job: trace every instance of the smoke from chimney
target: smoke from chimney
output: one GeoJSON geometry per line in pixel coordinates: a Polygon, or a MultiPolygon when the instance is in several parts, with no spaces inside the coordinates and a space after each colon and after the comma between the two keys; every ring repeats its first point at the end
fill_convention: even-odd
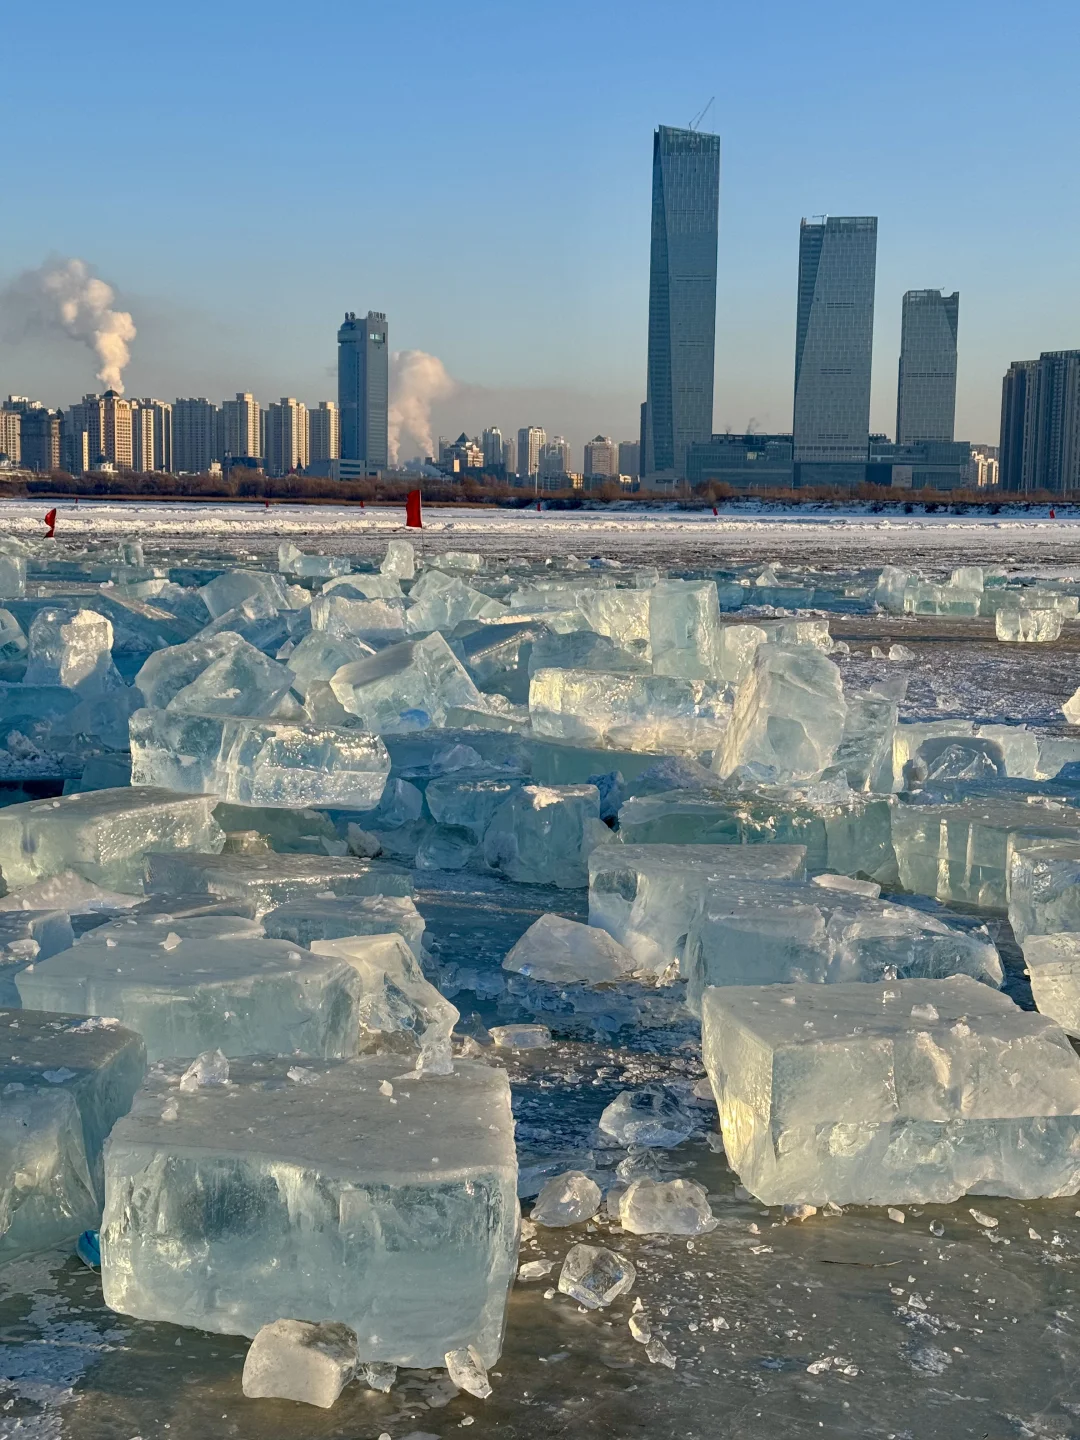
{"type": "Polygon", "coordinates": [[[435,454],[431,428],[431,409],[433,404],[451,397],[457,388],[457,384],[436,356],[416,349],[392,353],[390,377],[389,440],[389,458],[392,465],[398,464],[403,444],[414,446],[421,457],[435,454]]]}
{"type": "Polygon", "coordinates": [[[15,340],[31,333],[60,332],[86,345],[98,359],[97,379],[107,388],[123,393],[122,373],[130,358],[130,345],[137,333],[130,313],[113,309],[114,291],[106,282],[93,275],[88,264],[79,258],[57,259],[20,275],[0,293],[0,309],[6,333],[15,340]]]}

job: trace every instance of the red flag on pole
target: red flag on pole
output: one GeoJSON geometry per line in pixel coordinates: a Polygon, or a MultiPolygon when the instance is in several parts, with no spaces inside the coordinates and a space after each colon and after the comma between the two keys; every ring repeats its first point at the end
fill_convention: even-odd
{"type": "Polygon", "coordinates": [[[408,493],[406,499],[406,528],[422,528],[421,497],[421,491],[417,489],[408,493]]]}
{"type": "Polygon", "coordinates": [[[45,538],[53,538],[55,534],[55,528],[57,516],[57,512],[55,508],[51,508],[46,514],[44,518],[44,522],[47,528],[45,538]]]}
{"type": "Polygon", "coordinates": [[[536,507],[537,513],[541,513],[542,509],[542,505],[540,501],[536,501],[536,507]]]}
{"type": "Polygon", "coordinates": [[[718,517],[718,508],[714,505],[712,508],[712,512],[714,517],[718,517]]]}

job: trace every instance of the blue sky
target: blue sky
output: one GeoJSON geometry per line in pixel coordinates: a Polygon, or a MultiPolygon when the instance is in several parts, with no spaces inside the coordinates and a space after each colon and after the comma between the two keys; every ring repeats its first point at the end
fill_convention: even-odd
{"type": "MultiPolygon", "coordinates": [[[[345,308],[387,310],[393,345],[438,355],[460,388],[435,414],[436,429],[539,423],[579,444],[596,430],[633,437],[644,386],[651,136],[656,123],[684,124],[715,94],[706,125],[723,138],[715,426],[790,427],[798,226],[803,214],[875,214],[880,216],[873,427],[892,433],[901,293],[937,285],[961,290],[958,436],[996,439],[1001,376],[1010,359],[1080,344],[1080,271],[1076,70],[1080,8],[1053,0],[924,3],[761,0],[755,5],[546,0],[544,5],[313,0],[303,6],[230,0],[163,6],[119,0],[104,9],[46,2],[6,10],[0,121],[10,167],[0,250],[0,283],[52,256],[81,256],[115,287],[139,328],[127,381],[131,394],[295,394],[310,402],[333,394],[334,332],[345,308]]],[[[0,342],[0,387],[64,404],[94,386],[92,357],[68,340],[0,342]]]]}

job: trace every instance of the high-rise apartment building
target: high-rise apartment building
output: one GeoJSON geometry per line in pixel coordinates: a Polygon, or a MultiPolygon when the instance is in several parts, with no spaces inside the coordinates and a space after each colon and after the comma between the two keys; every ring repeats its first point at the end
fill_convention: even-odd
{"type": "Polygon", "coordinates": [[[67,426],[70,438],[72,473],[81,473],[107,462],[119,469],[131,470],[133,462],[131,403],[110,388],[102,395],[88,394],[68,411],[67,426]]]}
{"type": "Polygon", "coordinates": [[[583,474],[585,478],[613,478],[620,474],[618,448],[611,438],[598,435],[584,445],[584,459],[583,474]]]}
{"type": "Polygon", "coordinates": [[[546,442],[546,433],[541,427],[529,426],[518,429],[517,439],[516,472],[519,478],[524,481],[533,480],[539,474],[541,450],[546,442]]]}
{"type": "Polygon", "coordinates": [[[282,475],[303,469],[309,462],[307,406],[291,397],[282,397],[279,402],[271,403],[267,410],[266,433],[266,467],[269,474],[282,475]]]}
{"type": "Polygon", "coordinates": [[[500,471],[504,463],[504,442],[501,430],[493,425],[482,432],[481,443],[483,454],[483,468],[488,471],[500,471]]]}
{"type": "Polygon", "coordinates": [[[896,444],[909,444],[927,441],[951,442],[954,438],[959,293],[945,294],[938,290],[907,291],[903,297],[901,344],[898,381],[896,444]]]}
{"type": "Polygon", "coordinates": [[[21,442],[22,416],[21,411],[5,406],[0,409],[0,460],[6,460],[13,465],[20,465],[22,451],[21,442]]]}
{"type": "Polygon", "coordinates": [[[170,403],[151,398],[132,400],[132,429],[133,469],[142,472],[151,471],[169,473],[173,470],[172,447],[172,407],[170,403]]]}
{"type": "Polygon", "coordinates": [[[10,395],[4,408],[20,414],[20,446],[22,467],[47,474],[62,467],[62,420],[60,414],[25,396],[10,395]]]}
{"type": "Polygon", "coordinates": [[[503,438],[503,465],[507,481],[517,474],[517,444],[514,436],[510,435],[503,438]]]}
{"type": "Polygon", "coordinates": [[[661,126],[654,134],[646,415],[643,464],[647,477],[672,480],[684,477],[687,448],[692,442],[708,440],[712,431],[720,157],[720,138],[707,133],[661,126]]]}
{"type": "Polygon", "coordinates": [[[618,447],[618,474],[634,479],[640,478],[640,445],[638,441],[620,441],[618,447]]]}
{"type": "Polygon", "coordinates": [[[1000,484],[1004,490],[1025,492],[1046,491],[1055,494],[1080,490],[1080,350],[1044,352],[1037,361],[1013,362],[1003,382],[1000,442],[999,446],[1000,484]]]}
{"type": "Polygon", "coordinates": [[[309,464],[315,465],[340,458],[340,413],[335,402],[324,400],[308,411],[308,424],[309,464]]]}
{"type": "Polygon", "coordinates": [[[540,447],[538,475],[540,480],[548,483],[561,482],[571,474],[571,465],[570,446],[563,436],[556,435],[540,447]]]}
{"type": "Polygon", "coordinates": [[[213,462],[222,458],[220,446],[220,426],[217,408],[205,397],[176,399],[172,407],[173,468],[176,472],[197,474],[207,471],[213,462]]]}
{"type": "Polygon", "coordinates": [[[865,465],[869,457],[869,424],[877,229],[876,217],[829,217],[818,223],[801,222],[794,390],[794,459],[798,484],[800,465],[814,465],[818,470],[802,476],[802,482],[856,479],[856,471],[823,471],[820,467],[865,465]]]}
{"type": "Polygon", "coordinates": [[[220,456],[221,460],[260,458],[263,454],[260,436],[260,406],[251,392],[237,392],[234,400],[225,400],[220,407],[220,456]]]}
{"type": "Polygon", "coordinates": [[[338,403],[340,414],[340,458],[368,472],[385,469],[389,463],[389,359],[387,318],[382,312],[368,312],[366,317],[358,318],[354,312],[347,312],[338,334],[338,403]]]}

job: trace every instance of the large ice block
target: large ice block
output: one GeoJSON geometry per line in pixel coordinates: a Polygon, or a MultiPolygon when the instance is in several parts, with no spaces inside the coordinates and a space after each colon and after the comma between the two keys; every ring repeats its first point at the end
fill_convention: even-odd
{"type": "Polygon", "coordinates": [[[634,675],[578,669],[540,669],[532,675],[529,702],[533,731],[536,735],[587,746],[664,754],[681,753],[699,754],[721,746],[728,721],[728,708],[721,695],[697,682],[660,675],[634,675]]]}
{"type": "Polygon", "coordinates": [[[371,646],[354,637],[333,636],[322,630],[313,630],[292,649],[287,658],[288,669],[292,674],[292,683],[298,694],[306,699],[312,686],[321,682],[328,686],[331,676],[344,665],[366,658],[375,653],[371,646]]]}
{"type": "Polygon", "coordinates": [[[408,634],[421,635],[437,630],[448,630],[465,621],[478,618],[499,619],[506,611],[506,607],[460,579],[436,569],[429,569],[412,587],[409,598],[410,603],[405,615],[405,626],[408,634]]]}
{"type": "Polygon", "coordinates": [[[535,980],[561,985],[580,983],[588,985],[607,985],[631,978],[638,968],[635,957],[605,930],[591,925],[587,926],[552,913],[542,916],[526,931],[507,954],[503,962],[503,968],[535,980]]]}
{"type": "Polygon", "coordinates": [[[526,782],[524,776],[503,776],[480,773],[474,778],[467,778],[471,771],[465,770],[463,779],[453,774],[430,780],[425,789],[426,804],[432,817],[439,825],[465,828],[476,842],[480,841],[497,809],[526,782]]]}
{"type": "Polygon", "coordinates": [[[270,716],[288,692],[295,678],[290,670],[270,659],[239,635],[229,631],[158,650],[148,658],[134,679],[147,707],[221,716],[270,716]]]}
{"type": "MultiPolygon", "coordinates": [[[[620,646],[611,638],[588,629],[565,632],[545,629],[536,638],[528,659],[528,671],[530,678],[543,670],[596,671],[653,678],[648,665],[635,653],[620,646]]],[[[602,591],[597,594],[635,593],[602,591]]]]}
{"type": "Polygon", "coordinates": [[[1060,1028],[1042,1016],[1021,1010],[999,992],[963,976],[941,981],[898,981],[875,984],[753,986],[709,989],[703,999],[703,1054],[717,1101],[726,1155],[745,1186],[764,1203],[858,1204],[949,1203],[967,1192],[1028,1198],[1072,1194],[1080,1187],[1080,1061],[1060,1028]]]}
{"type": "Polygon", "coordinates": [[[652,600],[652,588],[583,589],[579,594],[577,603],[592,630],[611,639],[620,649],[637,657],[645,663],[652,659],[650,619],[652,600]]]}
{"type": "Polygon", "coordinates": [[[295,543],[286,541],[278,545],[278,566],[281,573],[302,578],[328,578],[348,575],[353,565],[349,557],[304,553],[295,543]]]}
{"type": "Polygon", "coordinates": [[[510,1090],[504,1070],[460,1061],[452,1074],[402,1080],[400,1057],[305,1065],[303,1078],[289,1080],[290,1059],[232,1063],[229,1085],[181,1093],[175,1072],[150,1074],[129,1116],[114,1129],[107,1151],[107,1200],[102,1232],[102,1279],[106,1304],[123,1313],[218,1332],[251,1335],[283,1314],[341,1321],[357,1332],[359,1360],[423,1367],[443,1366],[446,1352],[473,1344],[489,1367],[500,1353],[508,1291],[516,1268],[519,1216],[510,1090]]]}
{"type": "Polygon", "coordinates": [[[703,990],[709,986],[805,983],[871,982],[889,979],[941,979],[963,973],[992,986],[1000,986],[1004,974],[997,950],[985,933],[958,930],[909,906],[818,885],[794,883],[727,883],[704,888],[686,938],[683,973],[688,980],[687,1005],[698,1013],[703,990]]]}
{"type": "Polygon", "coordinates": [[[263,916],[263,930],[266,935],[308,947],[316,941],[337,939],[354,936],[401,934],[419,960],[421,956],[425,922],[410,896],[369,895],[326,899],[313,897],[283,904],[263,916]]]}
{"type": "Polygon", "coordinates": [[[252,598],[264,601],[278,610],[289,608],[290,600],[287,587],[280,575],[260,570],[234,570],[224,572],[213,580],[200,588],[200,594],[212,618],[217,619],[252,598]]]}
{"type": "Polygon", "coordinates": [[[1044,643],[1055,641],[1060,637],[1063,618],[1061,611],[1056,608],[1039,609],[1023,608],[1000,608],[996,611],[995,620],[996,638],[1000,641],[1011,642],[1044,643]]]}
{"type": "Polygon", "coordinates": [[[402,641],[405,634],[405,617],[404,606],[400,600],[379,598],[369,599],[351,599],[336,592],[315,596],[311,606],[311,621],[313,629],[340,639],[358,639],[373,645],[385,645],[402,641]]]}
{"type": "Polygon", "coordinates": [[[248,902],[259,916],[284,904],[312,899],[374,895],[411,896],[412,886],[408,871],[394,865],[351,857],[324,857],[300,854],[237,855],[181,854],[156,852],[149,847],[146,856],[146,889],[148,894],[170,896],[205,896],[248,902]]]}
{"type": "Polygon", "coordinates": [[[99,698],[122,688],[123,682],[112,660],[113,626],[106,617],[89,609],[78,609],[71,606],[49,606],[37,611],[29,629],[28,663],[24,683],[32,685],[61,686],[78,691],[83,698],[99,698]]]}
{"type": "Polygon", "coordinates": [[[382,739],[363,730],[294,722],[187,714],[179,711],[142,709],[131,716],[130,733],[133,785],[155,784],[192,794],[210,794],[234,803],[258,806],[320,806],[367,809],[379,803],[391,764],[382,739]]]}
{"type": "Polygon", "coordinates": [[[716,584],[711,581],[668,580],[660,581],[650,592],[649,636],[655,674],[690,679],[712,679],[716,673],[717,650],[720,627],[716,584]]]}
{"type": "Polygon", "coordinates": [[[98,1228],[104,1196],[102,1146],[115,1121],[128,1110],[145,1071],[145,1049],[139,1036],[113,1022],[86,1024],[80,1016],[50,1012],[0,1009],[3,1055],[0,1072],[0,1261],[72,1241],[83,1229],[98,1228]]]}
{"type": "Polygon", "coordinates": [[[26,802],[0,809],[0,871],[11,889],[69,870],[100,886],[127,893],[141,893],[144,856],[148,850],[218,852],[224,844],[224,834],[213,818],[214,797],[195,797],[138,785],[127,788],[95,791],[26,802]]]}
{"type": "Polygon", "coordinates": [[[713,767],[720,775],[729,775],[739,767],[752,764],[770,768],[777,780],[815,779],[831,764],[843,735],[847,710],[839,668],[813,646],[759,645],[751,668],[737,690],[733,714],[724,745],[713,759],[713,767]]]}
{"type": "Polygon", "coordinates": [[[700,844],[625,844],[593,850],[589,862],[589,924],[601,928],[626,948],[641,968],[657,976],[682,959],[686,938],[704,891],[719,883],[737,885],[752,881],[802,879],[806,853],[804,846],[791,844],[762,847],[700,844]]]}
{"type": "Polygon", "coordinates": [[[594,785],[555,786],[526,785],[516,790],[493,814],[484,838],[484,857],[487,865],[512,881],[571,888],[587,886],[589,854],[598,846],[615,842],[613,834],[599,818],[599,792],[594,785]]]}
{"type": "Polygon", "coordinates": [[[436,632],[420,639],[389,646],[374,656],[342,666],[331,678],[330,685],[337,699],[349,713],[357,716],[368,729],[378,734],[399,733],[445,724],[448,707],[484,708],[484,699],[440,633],[436,632]]]}
{"type": "Polygon", "coordinates": [[[1022,943],[1028,936],[1080,930],[1080,827],[1070,836],[1051,837],[1014,833],[1010,838],[1007,857],[1008,875],[1007,879],[1009,919],[1016,939],[1022,943]]]}
{"type": "Polygon", "coordinates": [[[381,573],[399,579],[412,579],[415,574],[415,549],[410,541],[399,539],[391,539],[388,543],[386,553],[380,567],[381,573]]]}

